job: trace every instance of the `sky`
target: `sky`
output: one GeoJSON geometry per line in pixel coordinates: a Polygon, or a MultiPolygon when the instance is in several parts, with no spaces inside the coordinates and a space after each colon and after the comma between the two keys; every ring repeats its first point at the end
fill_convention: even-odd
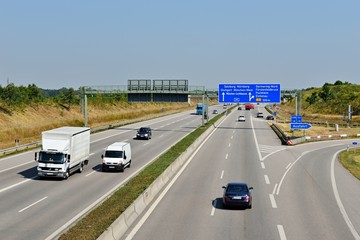
{"type": "Polygon", "coordinates": [[[203,86],[207,89],[217,89],[220,83],[279,83],[282,89],[302,89],[322,86],[326,83],[333,83],[338,80],[360,85],[360,0],[354,0],[221,0],[104,0],[100,1],[90,0],[0,0],[0,85],[4,87],[9,83],[26,86],[32,83],[43,89],[76,88],[83,86],[108,86],[127,85],[127,79],[148,79],[153,80],[170,79],[187,79],[190,86],[203,86]]]}

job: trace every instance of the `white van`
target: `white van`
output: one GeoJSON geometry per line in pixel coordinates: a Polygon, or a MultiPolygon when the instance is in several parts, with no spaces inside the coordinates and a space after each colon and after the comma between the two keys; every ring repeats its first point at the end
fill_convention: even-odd
{"type": "Polygon", "coordinates": [[[130,143],[124,142],[115,142],[107,147],[105,150],[104,154],[101,156],[103,160],[102,167],[102,171],[120,170],[122,173],[126,167],[130,167],[131,163],[131,148],[130,143]]]}

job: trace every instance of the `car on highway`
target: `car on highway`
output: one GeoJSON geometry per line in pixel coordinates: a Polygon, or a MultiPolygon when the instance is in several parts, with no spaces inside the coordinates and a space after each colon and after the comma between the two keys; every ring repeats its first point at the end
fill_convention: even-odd
{"type": "Polygon", "coordinates": [[[214,109],[216,110],[213,110],[213,114],[218,114],[218,110],[214,109]]]}
{"type": "Polygon", "coordinates": [[[266,120],[274,120],[274,116],[270,115],[269,114],[266,118],[266,120]]]}
{"type": "Polygon", "coordinates": [[[238,117],[238,121],[240,122],[241,121],[245,122],[246,120],[245,116],[242,115],[238,117]]]}
{"type": "Polygon", "coordinates": [[[262,112],[258,112],[257,114],[257,118],[263,118],[263,113],[262,112]]]}
{"type": "Polygon", "coordinates": [[[223,201],[223,206],[224,208],[233,207],[252,208],[252,196],[251,191],[254,187],[248,187],[247,183],[241,182],[229,182],[227,185],[222,187],[224,190],[222,199],[223,201]]]}
{"type": "Polygon", "coordinates": [[[152,131],[150,127],[142,127],[137,131],[136,138],[139,139],[147,139],[147,140],[151,139],[152,135],[152,131]]]}
{"type": "Polygon", "coordinates": [[[242,107],[240,106],[239,105],[238,110],[242,110],[242,107]]]}

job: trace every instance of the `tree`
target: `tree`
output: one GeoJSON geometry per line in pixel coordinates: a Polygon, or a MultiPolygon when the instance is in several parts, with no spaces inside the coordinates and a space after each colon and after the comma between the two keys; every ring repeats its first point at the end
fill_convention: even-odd
{"type": "Polygon", "coordinates": [[[29,102],[38,103],[42,102],[44,98],[42,94],[40,89],[34,84],[29,84],[27,88],[28,96],[28,100],[29,102]]]}
{"type": "Polygon", "coordinates": [[[341,80],[337,80],[334,84],[335,86],[338,85],[343,85],[343,82],[341,80]]]}
{"type": "Polygon", "coordinates": [[[325,83],[322,88],[322,90],[319,94],[319,97],[325,102],[330,101],[328,100],[332,99],[332,94],[330,84],[326,83],[325,83]]]}
{"type": "Polygon", "coordinates": [[[70,110],[71,106],[71,104],[75,104],[78,99],[76,97],[76,93],[74,89],[72,88],[68,88],[70,89],[63,88],[61,91],[61,92],[56,98],[57,101],[60,105],[68,110],[70,110]]]}
{"type": "Polygon", "coordinates": [[[311,105],[316,103],[318,96],[316,92],[313,92],[310,97],[308,97],[306,98],[306,102],[307,102],[311,105]]]}
{"type": "Polygon", "coordinates": [[[13,83],[9,83],[5,88],[2,88],[0,99],[9,107],[13,110],[15,107],[19,107],[22,104],[26,102],[27,96],[26,92],[20,91],[22,90],[18,87],[16,87],[13,83]]]}

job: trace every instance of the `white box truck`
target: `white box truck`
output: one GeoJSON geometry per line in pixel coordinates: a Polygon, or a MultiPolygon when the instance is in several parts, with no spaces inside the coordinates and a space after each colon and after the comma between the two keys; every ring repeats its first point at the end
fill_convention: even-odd
{"type": "Polygon", "coordinates": [[[115,142],[107,147],[104,152],[104,153],[101,157],[103,161],[102,166],[102,171],[119,170],[123,172],[126,167],[130,167],[131,163],[132,156],[131,153],[131,147],[130,143],[126,142],[115,142]]]}
{"type": "Polygon", "coordinates": [[[37,153],[35,153],[35,159],[38,163],[37,170],[39,177],[55,177],[67,179],[70,175],[76,171],[81,173],[85,164],[87,166],[90,152],[90,128],[84,127],[61,127],[58,128],[42,132],[42,145],[41,150],[37,153]]]}

